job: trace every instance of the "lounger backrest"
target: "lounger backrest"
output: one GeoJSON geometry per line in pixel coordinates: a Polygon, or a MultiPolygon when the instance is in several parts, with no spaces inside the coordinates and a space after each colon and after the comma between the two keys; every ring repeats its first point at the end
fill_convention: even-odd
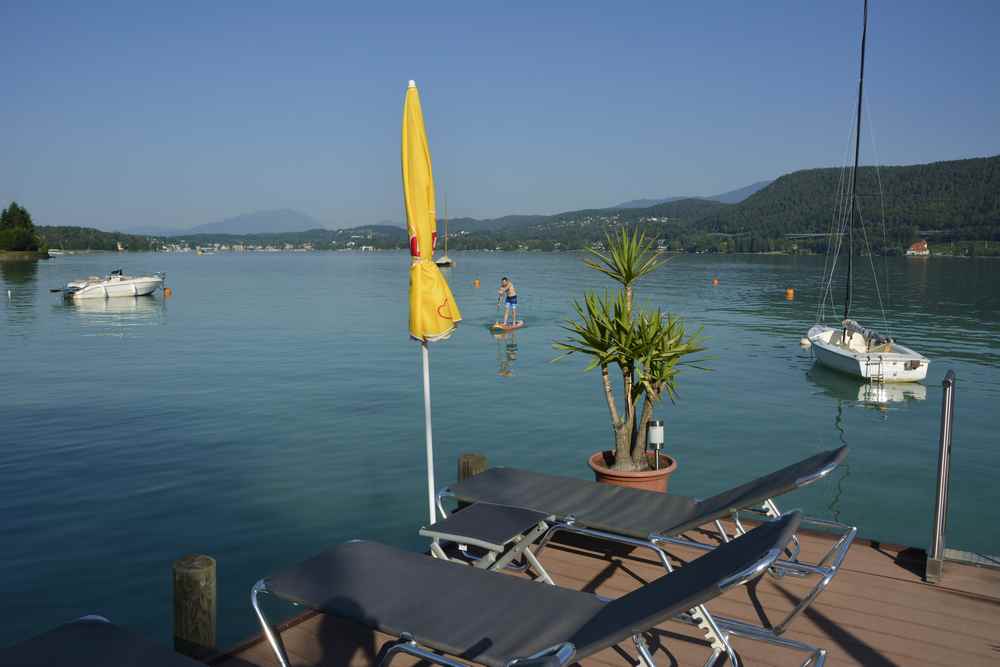
{"type": "Polygon", "coordinates": [[[609,603],[570,640],[577,648],[578,655],[585,655],[620,642],[633,634],[653,627],[680,613],[685,612],[716,597],[732,586],[739,585],[759,576],[773,563],[798,529],[802,515],[798,511],[785,514],[781,519],[764,523],[746,534],[709,552],[684,566],[609,603]]]}
{"type": "Polygon", "coordinates": [[[668,528],[693,516],[696,505],[695,499],[596,483],[592,481],[538,473],[522,469],[495,467],[450,487],[456,498],[466,502],[488,502],[527,508],[564,518],[573,515],[580,526],[645,539],[651,534],[668,528]]]}
{"type": "Polygon", "coordinates": [[[732,511],[761,504],[766,500],[812,483],[826,476],[846,457],[848,449],[846,445],[833,450],[824,451],[791,465],[699,502],[697,511],[698,519],[702,523],[729,515],[732,511]]]}

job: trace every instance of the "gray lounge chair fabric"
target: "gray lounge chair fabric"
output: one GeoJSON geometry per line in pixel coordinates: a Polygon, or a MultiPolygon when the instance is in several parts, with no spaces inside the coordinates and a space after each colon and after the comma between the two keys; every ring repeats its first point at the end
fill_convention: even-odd
{"type": "Polygon", "coordinates": [[[701,501],[691,498],[599,484],[589,481],[511,468],[492,468],[450,487],[449,491],[457,500],[465,502],[487,502],[526,508],[564,518],[572,516],[577,525],[645,540],[652,535],[676,535],[788,492],[837,465],[847,456],[847,446],[822,452],[779,470],[701,501]]]}
{"type": "Polygon", "coordinates": [[[572,642],[579,659],[647,630],[720,594],[727,586],[745,582],[739,577],[752,569],[755,577],[770,565],[798,528],[800,515],[794,512],[777,521],[770,522],[621,598],[607,603],[594,595],[466,567],[372,542],[345,543],[263,581],[257,586],[277,596],[335,616],[347,618],[378,631],[401,637],[405,632],[424,647],[493,667],[501,667],[514,658],[528,656],[559,643],[572,642]]]}
{"type": "Polygon", "coordinates": [[[446,529],[449,534],[473,537],[478,541],[500,546],[512,540],[512,536],[517,536],[538,524],[550,518],[549,514],[518,507],[507,506],[490,503],[474,503],[475,510],[454,513],[445,520],[423,528],[421,534],[446,529]],[[444,529],[442,523],[446,524],[444,529]]]}
{"type": "Polygon", "coordinates": [[[604,605],[594,596],[461,565],[373,542],[354,542],[338,546],[267,580],[267,590],[274,595],[335,616],[344,617],[394,636],[408,633],[425,646],[493,667],[499,667],[512,657],[529,655],[560,642],[591,617],[604,605]]]}
{"type": "Polygon", "coordinates": [[[0,665],[7,667],[97,667],[205,667],[202,663],[189,659],[128,630],[103,620],[86,618],[67,623],[9,648],[0,649],[0,665]]]}

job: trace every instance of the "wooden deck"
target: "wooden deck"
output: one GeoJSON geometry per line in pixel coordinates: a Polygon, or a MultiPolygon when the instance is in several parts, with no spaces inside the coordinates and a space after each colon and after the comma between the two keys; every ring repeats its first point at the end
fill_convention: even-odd
{"type": "MultiPolygon", "coordinates": [[[[790,627],[784,635],[828,650],[827,665],[849,665],[915,667],[935,665],[1000,665],[1000,570],[948,563],[941,584],[932,585],[922,582],[923,554],[917,550],[896,548],[867,542],[856,542],[829,588],[790,627]]],[[[662,574],[662,567],[639,551],[598,551],[593,543],[574,540],[547,547],[541,560],[558,584],[615,598],[662,574]]],[[[386,637],[324,615],[306,614],[286,624],[282,634],[294,666],[368,667],[386,637]]],[[[759,612],[777,621],[799,598],[814,580],[763,577],[753,599],[744,586],[707,605],[712,614],[759,623],[759,612]]],[[[710,653],[695,628],[672,621],[659,627],[652,636],[654,655],[660,667],[702,666],[710,653]]],[[[806,658],[804,654],[737,637],[732,643],[747,665],[798,665],[806,658]]],[[[277,662],[267,643],[257,638],[211,661],[215,667],[276,667],[277,662]]],[[[581,661],[587,667],[637,665],[634,647],[629,641],[581,661]]],[[[803,541],[803,558],[815,560],[831,543],[827,537],[809,534],[803,541]]],[[[683,560],[699,552],[675,549],[671,552],[683,560]]],[[[400,655],[392,665],[411,665],[416,662],[400,655]]],[[[456,614],[474,613],[474,609],[455,609],[456,614]]]]}

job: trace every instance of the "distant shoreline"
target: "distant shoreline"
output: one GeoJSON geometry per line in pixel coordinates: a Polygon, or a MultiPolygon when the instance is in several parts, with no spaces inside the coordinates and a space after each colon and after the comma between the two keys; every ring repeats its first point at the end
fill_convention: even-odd
{"type": "MultiPolygon", "coordinates": [[[[77,255],[87,255],[106,254],[110,255],[135,254],[188,254],[195,255],[194,251],[169,251],[148,249],[119,251],[99,249],[66,250],[57,255],[51,255],[46,252],[22,251],[0,251],[0,261],[27,261],[77,255]]],[[[208,254],[237,255],[305,254],[332,253],[370,254],[375,253],[408,253],[408,248],[376,248],[364,251],[352,248],[324,248],[308,250],[299,249],[287,250],[283,249],[267,251],[258,250],[248,251],[222,250],[214,249],[208,254]]],[[[685,255],[726,257],[731,256],[757,256],[820,257],[823,253],[804,252],[772,251],[750,252],[695,252],[662,249],[661,254],[681,256],[685,255]]],[[[465,249],[452,251],[453,254],[476,253],[573,254],[586,253],[585,249],[542,250],[538,249],[465,249]]],[[[923,261],[939,259],[1000,259],[1000,255],[978,255],[972,256],[960,254],[936,253],[929,256],[890,255],[890,257],[906,258],[912,261],[923,261]]]]}
{"type": "Polygon", "coordinates": [[[43,259],[50,259],[50,256],[47,251],[0,251],[0,261],[23,261],[43,259]]]}

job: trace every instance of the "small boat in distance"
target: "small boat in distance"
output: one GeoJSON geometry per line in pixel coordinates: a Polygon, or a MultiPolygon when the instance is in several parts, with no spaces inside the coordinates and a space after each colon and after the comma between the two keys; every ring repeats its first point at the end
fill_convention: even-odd
{"type": "MultiPolygon", "coordinates": [[[[857,180],[859,165],[863,85],[868,15],[868,2],[865,0],[857,107],[854,135],[854,163],[848,179],[842,178],[838,191],[838,207],[831,230],[827,261],[829,272],[824,278],[824,289],[817,313],[818,322],[808,330],[801,344],[811,347],[818,362],[832,369],[874,382],[915,382],[925,379],[930,361],[919,353],[896,342],[890,337],[863,326],[850,317],[853,293],[854,255],[854,224],[860,226],[864,243],[868,243],[857,195],[857,180]],[[827,303],[833,309],[832,291],[838,258],[843,245],[847,245],[846,294],[843,315],[840,322],[834,326],[825,325],[822,320],[827,303]]],[[[876,281],[876,293],[881,304],[881,295],[876,281]]],[[[875,275],[874,263],[871,271],[875,275]]]]}
{"type": "Polygon", "coordinates": [[[162,287],[165,279],[165,273],[158,273],[148,276],[137,277],[124,275],[122,269],[116,269],[104,278],[93,276],[77,281],[69,282],[63,290],[64,298],[71,299],[106,298],[144,296],[152,294],[158,289],[162,287]]]}
{"type": "Polygon", "coordinates": [[[454,262],[447,254],[448,232],[447,202],[445,196],[444,215],[444,223],[445,227],[444,242],[444,254],[434,261],[437,266],[442,268],[454,266],[454,262]]]}

